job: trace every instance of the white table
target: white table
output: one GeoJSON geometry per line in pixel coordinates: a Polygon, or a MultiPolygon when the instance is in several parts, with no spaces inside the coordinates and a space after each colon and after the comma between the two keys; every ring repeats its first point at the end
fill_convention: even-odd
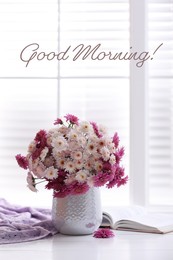
{"type": "Polygon", "coordinates": [[[148,260],[173,260],[173,233],[163,235],[140,233],[120,231],[115,231],[115,237],[107,239],[97,239],[92,237],[92,235],[86,236],[71,236],[59,235],[46,239],[39,240],[31,242],[5,245],[0,245],[0,260],[79,260],[148,260]]]}

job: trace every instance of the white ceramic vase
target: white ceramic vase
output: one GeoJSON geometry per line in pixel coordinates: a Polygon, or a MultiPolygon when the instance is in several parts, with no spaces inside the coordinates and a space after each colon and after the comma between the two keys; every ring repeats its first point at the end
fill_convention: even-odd
{"type": "Polygon", "coordinates": [[[52,219],[53,223],[56,228],[61,234],[72,235],[84,235],[91,234],[98,229],[101,223],[102,219],[102,214],[101,203],[100,192],[99,188],[90,188],[88,192],[84,194],[80,195],[70,195],[63,198],[53,198],[52,213],[52,219]]]}

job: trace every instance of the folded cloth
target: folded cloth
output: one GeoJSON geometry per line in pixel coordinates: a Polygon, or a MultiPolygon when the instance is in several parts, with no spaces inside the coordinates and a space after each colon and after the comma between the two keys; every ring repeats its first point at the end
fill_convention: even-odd
{"type": "Polygon", "coordinates": [[[5,199],[0,199],[0,244],[17,243],[30,241],[44,238],[46,237],[55,235],[57,232],[51,220],[51,209],[43,209],[27,207],[23,207],[9,204],[5,199]]]}

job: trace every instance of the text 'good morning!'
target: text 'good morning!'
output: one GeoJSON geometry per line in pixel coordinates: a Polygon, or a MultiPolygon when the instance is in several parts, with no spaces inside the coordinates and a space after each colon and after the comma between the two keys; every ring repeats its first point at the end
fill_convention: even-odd
{"type": "Polygon", "coordinates": [[[84,45],[83,43],[73,47],[70,45],[63,51],[58,52],[52,51],[51,51],[47,53],[44,51],[40,50],[40,45],[37,43],[31,43],[23,48],[20,54],[20,58],[24,63],[25,61],[25,66],[28,67],[31,62],[31,61],[35,60],[40,61],[44,60],[51,61],[53,60],[64,61],[71,59],[73,61],[82,60],[84,61],[89,59],[93,61],[101,61],[105,60],[116,61],[116,60],[123,61],[128,61],[133,60],[138,68],[142,67],[147,60],[152,60],[154,56],[158,50],[163,44],[162,42],[152,53],[151,55],[149,51],[145,51],[139,52],[135,51],[134,52],[132,47],[129,48],[129,51],[125,52],[115,52],[110,50],[106,51],[103,50],[101,43],[99,43],[93,46],[91,45],[84,45]]]}

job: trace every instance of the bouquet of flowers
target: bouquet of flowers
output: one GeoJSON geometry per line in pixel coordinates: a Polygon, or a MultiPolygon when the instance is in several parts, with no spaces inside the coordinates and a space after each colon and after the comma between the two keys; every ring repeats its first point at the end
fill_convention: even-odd
{"type": "Polygon", "coordinates": [[[34,139],[30,144],[28,148],[28,152],[26,156],[22,156],[21,154],[16,155],[16,159],[20,167],[24,168],[27,172],[27,183],[29,188],[33,191],[37,191],[36,187],[39,183],[45,181],[45,189],[53,189],[53,193],[54,197],[64,197],[71,194],[75,195],[79,194],[83,194],[88,191],[90,187],[100,187],[106,185],[107,188],[118,187],[127,183],[128,177],[124,175],[124,168],[120,166],[120,161],[124,154],[124,148],[119,146],[119,138],[116,132],[112,138],[110,138],[103,127],[97,125],[95,122],[81,121],[75,116],[70,114],[66,114],[64,122],[62,119],[58,118],[55,122],[56,127],[48,131],[40,130],[36,135],[34,139]]]}

